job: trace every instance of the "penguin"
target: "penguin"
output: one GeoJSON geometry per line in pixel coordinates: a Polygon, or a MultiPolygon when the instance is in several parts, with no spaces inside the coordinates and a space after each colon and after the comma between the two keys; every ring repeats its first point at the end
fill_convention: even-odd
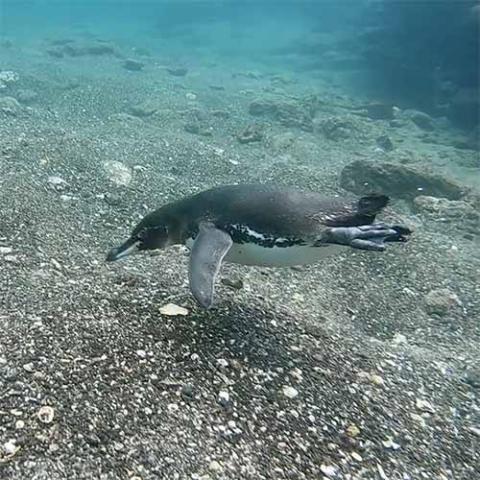
{"type": "Polygon", "coordinates": [[[345,248],[375,251],[384,251],[388,242],[405,242],[412,231],[405,226],[374,223],[377,214],[385,208],[389,201],[388,196],[375,194],[362,197],[356,201],[336,197],[327,198],[317,193],[264,185],[241,184],[221,186],[169,203],[146,215],[133,230],[130,237],[121,245],[110,250],[106,258],[108,262],[116,261],[134,252],[164,248],[176,244],[185,244],[190,250],[189,273],[190,291],[201,306],[208,309],[213,305],[215,282],[223,262],[264,266],[290,266],[314,263],[345,248]]]}

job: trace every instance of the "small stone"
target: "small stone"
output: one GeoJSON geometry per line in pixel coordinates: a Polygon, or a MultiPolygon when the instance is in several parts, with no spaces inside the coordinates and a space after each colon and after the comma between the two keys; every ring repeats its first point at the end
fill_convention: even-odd
{"type": "Polygon", "coordinates": [[[218,461],[214,460],[209,464],[209,470],[213,472],[218,472],[222,470],[222,466],[221,465],[218,461]]]}
{"type": "Polygon", "coordinates": [[[14,116],[18,115],[22,110],[22,108],[20,104],[15,98],[6,96],[4,97],[0,97],[0,112],[2,112],[7,115],[14,116]]]}
{"type": "Polygon", "coordinates": [[[426,425],[425,419],[420,415],[415,413],[410,413],[410,418],[411,416],[412,420],[416,422],[419,426],[423,427],[427,426],[426,425]]]}
{"type": "Polygon", "coordinates": [[[382,445],[383,444],[385,448],[394,450],[398,450],[400,447],[400,445],[392,440],[390,437],[388,440],[382,441],[382,445]]]}
{"type": "Polygon", "coordinates": [[[220,368],[227,368],[229,366],[229,362],[225,359],[221,358],[216,360],[217,364],[220,368]]]}
{"type": "Polygon", "coordinates": [[[189,400],[193,398],[194,396],[194,388],[192,384],[184,384],[186,385],[182,385],[180,392],[181,395],[184,400],[189,400]]]}
{"type": "Polygon", "coordinates": [[[15,428],[18,429],[23,429],[25,426],[25,422],[22,420],[17,420],[15,423],[15,428]]]}
{"type": "Polygon", "coordinates": [[[371,382],[376,385],[381,386],[385,385],[384,384],[384,381],[382,377],[376,374],[371,374],[370,377],[371,382]]]}
{"type": "Polygon", "coordinates": [[[220,391],[217,398],[217,401],[221,406],[226,407],[230,404],[230,396],[228,392],[226,391],[220,391]]]}
{"type": "Polygon", "coordinates": [[[68,187],[68,183],[62,178],[58,176],[49,176],[47,180],[50,186],[51,186],[57,190],[61,191],[68,187]]]}
{"type": "Polygon", "coordinates": [[[333,466],[329,465],[324,465],[323,463],[320,467],[321,472],[328,477],[335,477],[337,473],[337,468],[333,466]]]}
{"type": "Polygon", "coordinates": [[[294,388],[290,386],[284,386],[282,389],[282,391],[283,395],[290,399],[292,399],[298,396],[299,392],[294,388]]]}
{"type": "Polygon", "coordinates": [[[16,444],[15,440],[14,439],[10,439],[3,445],[3,449],[6,455],[9,456],[13,456],[19,449],[19,448],[16,444]]]}
{"type": "Polygon", "coordinates": [[[184,76],[188,73],[188,69],[185,67],[174,67],[172,68],[167,68],[167,71],[170,75],[179,77],[184,76]]]}
{"type": "Polygon", "coordinates": [[[455,293],[450,290],[446,288],[431,290],[425,297],[425,308],[428,314],[435,314],[441,316],[445,315],[453,308],[462,304],[459,298],[455,293]]]}
{"type": "Polygon", "coordinates": [[[0,246],[0,255],[7,255],[13,252],[13,249],[10,247],[6,247],[0,246]]]}
{"type": "Polygon", "coordinates": [[[171,316],[186,316],[189,314],[189,310],[185,308],[172,303],[170,303],[161,307],[159,311],[162,315],[171,316]]]}
{"type": "Polygon", "coordinates": [[[34,372],[34,364],[30,362],[30,363],[25,364],[24,363],[23,368],[26,372],[30,373],[34,372]]]}
{"type": "Polygon", "coordinates": [[[50,406],[42,406],[37,413],[38,418],[41,423],[48,424],[52,422],[54,418],[54,409],[50,406]]]}
{"type": "Polygon", "coordinates": [[[436,411],[435,410],[431,403],[426,400],[421,399],[417,399],[416,402],[416,408],[421,411],[429,413],[433,413],[436,411]]]}
{"type": "Polygon", "coordinates": [[[126,59],[124,63],[123,64],[123,68],[130,71],[140,71],[143,69],[144,65],[143,63],[137,60],[133,59],[126,59]]]}
{"type": "Polygon", "coordinates": [[[147,354],[145,350],[137,350],[136,353],[138,357],[142,358],[146,358],[147,354]]]}
{"type": "Polygon", "coordinates": [[[394,148],[393,144],[390,138],[386,135],[382,135],[376,139],[376,142],[379,147],[386,152],[391,152],[394,148]]]}
{"type": "Polygon", "coordinates": [[[469,432],[479,437],[480,437],[480,428],[471,426],[473,427],[469,427],[468,430],[469,432]]]}
{"type": "Polygon", "coordinates": [[[354,452],[352,452],[351,455],[354,460],[358,462],[362,462],[363,460],[363,459],[358,453],[354,452]]]}
{"type": "Polygon", "coordinates": [[[197,95],[193,93],[189,92],[187,93],[186,93],[185,97],[189,100],[195,100],[197,99],[197,95]]]}
{"type": "Polygon", "coordinates": [[[360,429],[355,424],[351,424],[346,430],[347,435],[352,438],[353,438],[357,437],[360,433],[360,429]]]}
{"type": "Polygon", "coordinates": [[[105,171],[109,180],[113,183],[118,186],[127,186],[131,183],[132,179],[132,173],[130,168],[120,162],[116,161],[105,161],[103,165],[105,171]]]}

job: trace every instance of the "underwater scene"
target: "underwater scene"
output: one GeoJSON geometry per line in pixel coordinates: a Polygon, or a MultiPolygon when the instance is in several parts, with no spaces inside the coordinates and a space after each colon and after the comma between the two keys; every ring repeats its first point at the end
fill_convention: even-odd
{"type": "Polygon", "coordinates": [[[0,0],[0,480],[474,480],[480,478],[480,123],[480,0],[0,0]]]}

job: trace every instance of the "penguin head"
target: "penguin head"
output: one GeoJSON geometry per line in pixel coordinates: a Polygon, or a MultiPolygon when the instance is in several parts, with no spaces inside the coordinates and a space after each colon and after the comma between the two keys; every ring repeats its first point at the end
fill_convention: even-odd
{"type": "Polygon", "coordinates": [[[143,221],[139,223],[130,236],[123,244],[110,250],[105,261],[115,261],[136,252],[147,250],[161,249],[167,247],[170,243],[168,227],[166,223],[154,223],[148,222],[146,217],[143,221]]]}

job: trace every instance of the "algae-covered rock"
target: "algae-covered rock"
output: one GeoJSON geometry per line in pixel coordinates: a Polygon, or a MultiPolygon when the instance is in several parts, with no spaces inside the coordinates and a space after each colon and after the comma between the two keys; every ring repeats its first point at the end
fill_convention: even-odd
{"type": "Polygon", "coordinates": [[[20,104],[15,98],[11,97],[0,97],[0,112],[1,112],[7,115],[15,116],[19,114],[22,110],[22,108],[20,104]]]}
{"type": "Polygon", "coordinates": [[[257,99],[252,102],[249,107],[249,113],[254,116],[268,117],[273,120],[278,122],[283,125],[289,127],[294,127],[309,131],[313,130],[312,116],[310,111],[297,103],[291,102],[266,99],[257,99]]]}
{"type": "Polygon", "coordinates": [[[421,195],[415,198],[413,204],[415,209],[419,212],[436,221],[449,224],[454,224],[463,230],[473,234],[480,233],[480,213],[473,205],[461,200],[450,200],[443,198],[439,198],[421,195]]]}
{"type": "Polygon", "coordinates": [[[461,302],[459,298],[455,293],[450,290],[446,288],[431,290],[425,297],[425,308],[427,313],[442,316],[446,315],[452,309],[461,305],[461,302]]]}
{"type": "Polygon", "coordinates": [[[258,125],[254,124],[249,126],[237,135],[237,138],[239,142],[244,144],[248,143],[259,142],[263,139],[263,129],[258,125]]]}
{"type": "Polygon", "coordinates": [[[429,171],[404,165],[385,162],[373,162],[365,160],[356,160],[345,167],[342,171],[340,180],[342,188],[359,195],[373,192],[384,193],[393,197],[402,198],[411,200],[420,195],[442,197],[452,200],[458,200],[462,198],[466,189],[455,182],[442,176],[429,171]]]}

